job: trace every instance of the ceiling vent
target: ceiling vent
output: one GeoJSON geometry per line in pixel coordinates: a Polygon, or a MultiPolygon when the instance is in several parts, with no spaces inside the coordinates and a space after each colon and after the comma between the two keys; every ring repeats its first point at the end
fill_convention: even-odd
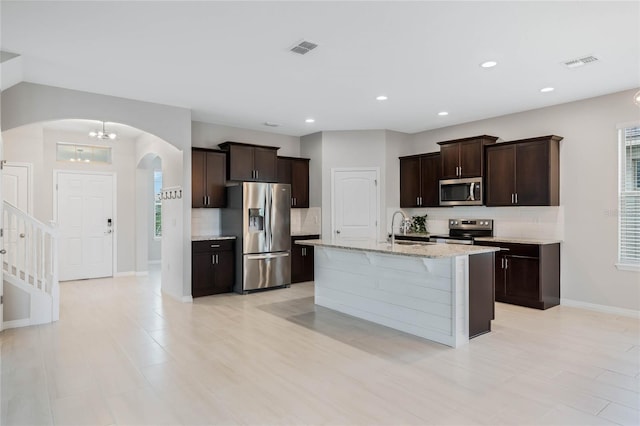
{"type": "Polygon", "coordinates": [[[567,68],[571,69],[576,68],[599,61],[599,59],[591,55],[583,57],[567,61],[563,63],[567,68]]]}
{"type": "Polygon", "coordinates": [[[314,49],[319,46],[317,44],[304,40],[293,46],[290,50],[291,51],[298,54],[303,55],[314,49]]]}

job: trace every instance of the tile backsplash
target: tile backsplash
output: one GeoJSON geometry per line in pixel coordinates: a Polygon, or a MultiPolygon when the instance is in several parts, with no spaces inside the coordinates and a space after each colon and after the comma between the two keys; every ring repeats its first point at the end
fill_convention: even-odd
{"type": "Polygon", "coordinates": [[[291,209],[291,234],[306,234],[310,235],[321,234],[321,208],[316,207],[305,209],[291,209]]]}
{"type": "MultiPolygon", "coordinates": [[[[219,235],[221,232],[221,209],[216,209],[199,208],[191,210],[191,236],[214,235],[219,235]]],[[[321,208],[314,207],[307,209],[291,209],[291,234],[304,234],[313,235],[321,233],[321,208]]]]}
{"type": "MultiPolygon", "coordinates": [[[[461,207],[430,209],[417,209],[407,208],[402,210],[411,215],[421,215],[428,214],[427,223],[428,232],[434,234],[448,234],[448,218],[494,219],[494,236],[503,237],[537,238],[544,239],[564,239],[564,206],[550,207],[509,207],[491,208],[480,206],[465,206],[461,207]]],[[[387,224],[390,224],[391,216],[396,209],[387,209],[387,224]]]]}
{"type": "Polygon", "coordinates": [[[211,235],[219,235],[221,226],[220,221],[220,209],[201,208],[191,209],[191,232],[192,236],[211,235]]]}

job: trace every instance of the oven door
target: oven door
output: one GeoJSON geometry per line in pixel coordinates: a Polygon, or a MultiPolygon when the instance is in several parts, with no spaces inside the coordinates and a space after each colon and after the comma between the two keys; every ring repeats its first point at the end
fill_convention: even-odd
{"type": "Polygon", "coordinates": [[[432,237],[428,240],[431,242],[441,243],[448,244],[454,244],[473,245],[474,243],[472,239],[461,239],[442,237],[432,237]]]}
{"type": "Polygon", "coordinates": [[[482,178],[469,178],[465,179],[460,179],[440,180],[440,196],[439,205],[444,206],[469,205],[482,205],[483,203],[482,178]]]}

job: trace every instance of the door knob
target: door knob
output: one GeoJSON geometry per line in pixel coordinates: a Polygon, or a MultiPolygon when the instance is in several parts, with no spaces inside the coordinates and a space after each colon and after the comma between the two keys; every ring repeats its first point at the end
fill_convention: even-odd
{"type": "Polygon", "coordinates": [[[336,230],[336,233],[339,234],[340,234],[340,230],[336,230]]]}
{"type": "Polygon", "coordinates": [[[7,253],[8,252],[4,249],[0,249],[0,254],[3,255],[7,253]]]}

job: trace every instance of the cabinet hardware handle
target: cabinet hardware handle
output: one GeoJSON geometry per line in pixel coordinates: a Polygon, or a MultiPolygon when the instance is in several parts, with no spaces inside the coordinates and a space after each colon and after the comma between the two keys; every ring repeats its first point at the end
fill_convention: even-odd
{"type": "Polygon", "coordinates": [[[511,196],[511,203],[514,204],[514,193],[512,193],[511,196]]]}
{"type": "Polygon", "coordinates": [[[305,248],[302,248],[302,256],[305,256],[306,255],[305,250],[305,248]]]}
{"type": "Polygon", "coordinates": [[[504,269],[504,258],[501,258],[501,268],[504,269]]]}
{"type": "Polygon", "coordinates": [[[508,269],[508,259],[505,258],[505,269],[508,269]]]}
{"type": "Polygon", "coordinates": [[[515,193],[515,204],[518,204],[518,195],[519,194],[515,193]]]}
{"type": "Polygon", "coordinates": [[[256,179],[260,178],[259,177],[259,171],[257,170],[255,171],[256,175],[256,179]]]}
{"type": "Polygon", "coordinates": [[[209,246],[212,248],[218,248],[221,246],[218,244],[213,244],[209,246]]]}
{"type": "Polygon", "coordinates": [[[416,197],[416,205],[419,206],[420,205],[419,198],[420,197],[416,197]]]}
{"type": "Polygon", "coordinates": [[[420,206],[424,205],[423,204],[423,197],[420,197],[420,206]]]}
{"type": "Polygon", "coordinates": [[[215,254],[212,254],[212,264],[215,264],[215,254]]]}
{"type": "Polygon", "coordinates": [[[216,254],[216,264],[219,264],[219,256],[220,255],[216,254]]]}

